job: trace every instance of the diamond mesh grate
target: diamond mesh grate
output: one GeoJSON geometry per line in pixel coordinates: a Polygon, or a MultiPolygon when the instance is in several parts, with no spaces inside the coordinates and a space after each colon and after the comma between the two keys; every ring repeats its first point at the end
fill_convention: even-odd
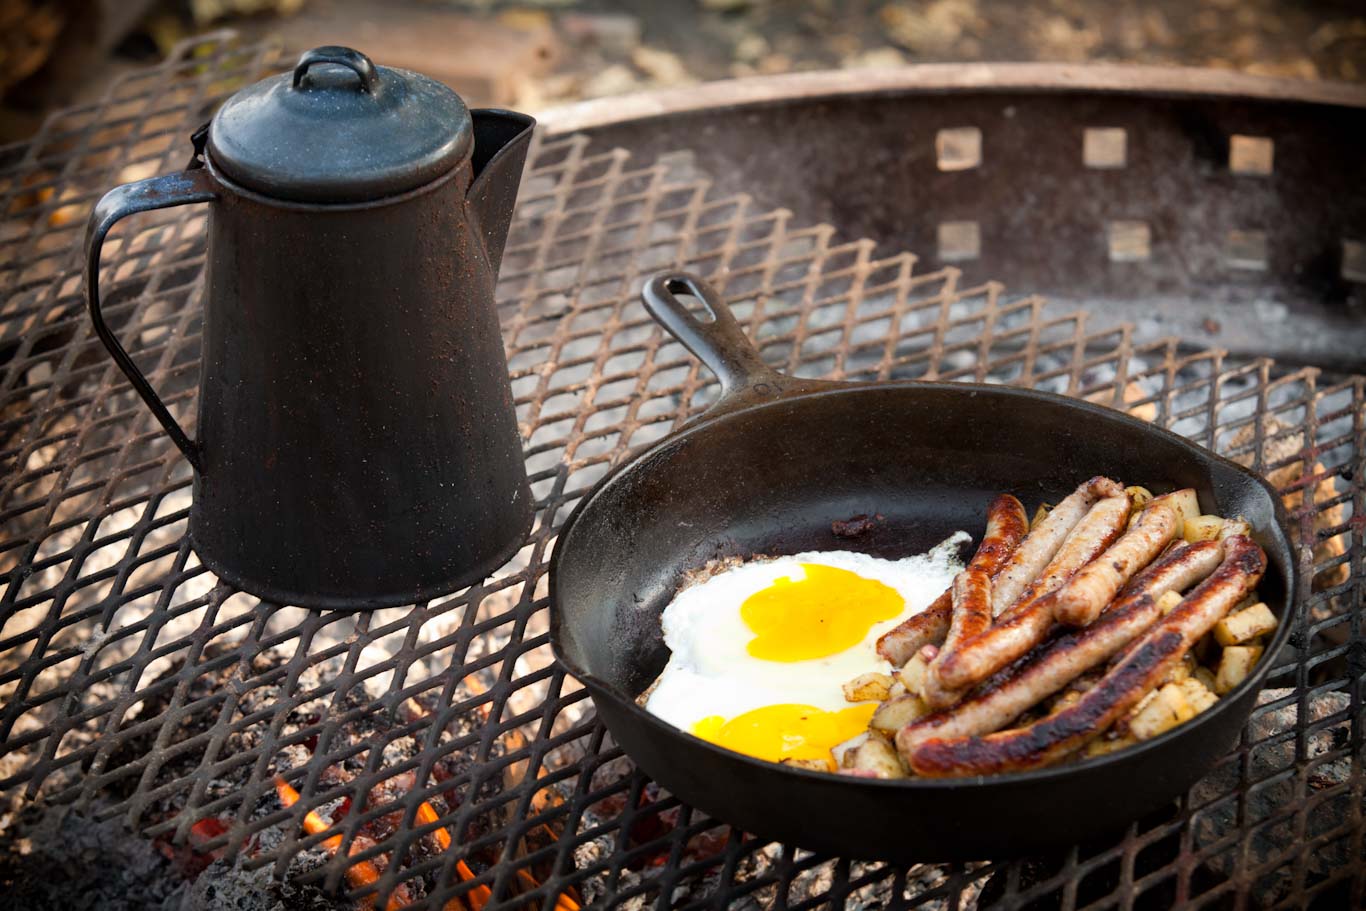
{"type": "MultiPolygon", "coordinates": [[[[1361,691],[1366,655],[1361,619],[1366,483],[1366,381],[1181,348],[1173,341],[1134,345],[1127,325],[1093,326],[1084,313],[1045,318],[1041,300],[966,281],[956,269],[917,274],[913,255],[874,258],[872,245],[717,192],[684,153],[645,164],[579,136],[538,141],[531,155],[497,293],[538,517],[524,550],[487,582],[428,604],[351,616],[262,603],[219,582],[200,565],[185,538],[191,472],[99,346],[85,316],[78,272],[85,211],[108,186],[178,167],[190,151],[186,136],[228,92],[277,66],[270,52],[210,35],[164,66],[112,84],[101,102],[56,116],[31,143],[0,151],[0,528],[0,786],[20,801],[78,802],[96,816],[122,816],[145,836],[174,839],[243,869],[260,868],[364,902],[377,891],[393,907],[763,907],[1167,907],[1361,905],[1366,895],[1361,691]],[[960,379],[1028,385],[1124,407],[1264,471],[1286,492],[1300,539],[1307,603],[1293,645],[1236,749],[1171,809],[1131,825],[1124,836],[1031,861],[900,867],[840,860],[754,840],[680,804],[631,767],[593,716],[585,692],[553,663],[546,638],[546,564],[556,531],[578,499],[630,450],[661,438],[715,399],[715,383],[645,315],[636,294],[646,274],[683,265],[713,278],[772,364],[801,376],[960,379]]],[[[180,420],[191,423],[198,364],[204,213],[183,210],[128,218],[106,245],[107,318],[180,420]]]]}

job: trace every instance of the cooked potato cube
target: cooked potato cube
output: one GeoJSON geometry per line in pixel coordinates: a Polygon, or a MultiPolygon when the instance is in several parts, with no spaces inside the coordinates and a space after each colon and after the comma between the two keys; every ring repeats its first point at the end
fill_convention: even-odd
{"type": "Polygon", "coordinates": [[[1176,608],[1183,600],[1181,593],[1174,591],[1167,591],[1158,598],[1157,605],[1162,615],[1164,616],[1176,608]]]}
{"type": "Polygon", "coordinates": [[[1110,732],[1116,736],[1130,736],[1130,727],[1132,723],[1157,697],[1157,688],[1148,692],[1127,714],[1119,719],[1110,732]]]}
{"type": "Polygon", "coordinates": [[[809,759],[785,758],[780,761],[780,764],[792,767],[817,771],[830,772],[835,770],[835,765],[833,761],[821,759],[809,759]]]}
{"type": "Polygon", "coordinates": [[[1114,738],[1097,738],[1088,744],[1085,751],[1086,757],[1102,756],[1131,746],[1138,742],[1131,736],[1122,736],[1114,738]]]}
{"type": "Polygon", "coordinates": [[[887,699],[891,699],[898,698],[907,694],[907,687],[897,678],[888,690],[887,699]]]}
{"type": "Polygon", "coordinates": [[[865,731],[846,741],[833,747],[831,752],[838,766],[847,769],[851,767],[854,750],[865,742],[875,733],[870,730],[865,731]]]}
{"type": "Polygon", "coordinates": [[[1262,646],[1228,646],[1223,651],[1216,675],[1215,692],[1220,695],[1228,693],[1242,682],[1255,666],[1263,651],[1262,646]]]}
{"type": "Polygon", "coordinates": [[[1201,681],[1197,676],[1193,675],[1180,682],[1183,694],[1197,714],[1206,710],[1218,701],[1218,696],[1201,681]]]}
{"type": "Polygon", "coordinates": [[[1216,684],[1216,677],[1214,672],[1203,666],[1198,666],[1192,675],[1193,679],[1197,680],[1210,691],[1213,692],[1216,684]]]}
{"type": "Polygon", "coordinates": [[[894,733],[906,725],[928,714],[930,710],[923,700],[916,696],[908,694],[883,702],[873,715],[870,725],[874,730],[889,733],[894,733]]]}
{"type": "Polygon", "coordinates": [[[1179,683],[1191,677],[1197,665],[1194,655],[1188,651],[1183,657],[1167,674],[1162,681],[1163,685],[1170,683],[1179,683]]]}
{"type": "Polygon", "coordinates": [[[1275,630],[1279,621],[1266,604],[1260,602],[1250,607],[1225,617],[1216,624],[1213,631],[1216,641],[1223,646],[1240,645],[1275,630]]]}
{"type": "Polygon", "coordinates": [[[1183,534],[1184,523],[1199,516],[1200,512],[1197,495],[1193,489],[1185,488],[1154,498],[1165,502],[1178,513],[1178,520],[1177,535],[1183,534]]]}
{"type": "Polygon", "coordinates": [[[917,653],[900,670],[898,678],[908,692],[915,695],[923,695],[925,681],[928,668],[928,663],[923,656],[917,653]]]}
{"type": "Polygon", "coordinates": [[[880,673],[866,673],[846,682],[843,686],[844,697],[849,702],[853,703],[874,701],[881,702],[887,698],[893,682],[891,675],[880,673]]]}
{"type": "Polygon", "coordinates": [[[1141,486],[1130,486],[1125,488],[1125,492],[1129,496],[1131,507],[1131,512],[1138,512],[1150,501],[1154,498],[1152,492],[1146,488],[1141,486]]]}
{"type": "Polygon", "coordinates": [[[879,740],[889,745],[894,743],[895,731],[885,731],[869,728],[864,739],[874,739],[879,740]]]}
{"type": "Polygon", "coordinates": [[[1051,508],[1050,504],[1040,504],[1030,522],[1030,530],[1033,530],[1048,514],[1051,508]]]}
{"type": "Polygon", "coordinates": [[[1050,708],[1050,715],[1068,708],[1081,700],[1083,693],[1076,690],[1069,690],[1065,691],[1054,700],[1050,708]]]}
{"type": "Polygon", "coordinates": [[[845,762],[847,768],[871,772],[882,778],[907,778],[906,771],[896,750],[884,740],[870,737],[867,741],[846,753],[845,762]]]}
{"type": "Polygon", "coordinates": [[[1159,689],[1156,695],[1130,723],[1129,728],[1132,735],[1140,741],[1151,739],[1196,715],[1196,710],[1189,702],[1179,684],[1167,684],[1159,689]]]}
{"type": "Polygon", "coordinates": [[[1186,518],[1183,527],[1183,537],[1186,542],[1194,543],[1218,539],[1221,532],[1225,525],[1225,521],[1222,517],[1215,515],[1199,515],[1186,518]]]}
{"type": "Polygon", "coordinates": [[[1250,523],[1240,515],[1233,518],[1225,519],[1223,526],[1219,533],[1218,538],[1223,539],[1235,535],[1250,535],[1252,531],[1250,523]]]}

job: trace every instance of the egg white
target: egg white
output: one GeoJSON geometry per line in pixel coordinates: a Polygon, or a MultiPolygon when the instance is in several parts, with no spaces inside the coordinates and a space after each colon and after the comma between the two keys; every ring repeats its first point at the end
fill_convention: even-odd
{"type": "Polygon", "coordinates": [[[663,637],[672,654],[646,703],[647,710],[677,727],[690,731],[697,721],[716,714],[728,719],[766,705],[797,703],[833,712],[848,707],[841,685],[862,673],[888,670],[890,665],[876,654],[876,639],[906,618],[925,609],[950,583],[962,566],[956,555],[969,536],[960,530],[926,553],[891,561],[852,551],[812,552],[747,562],[682,590],[661,614],[663,637]],[[740,607],[747,598],[785,576],[795,581],[806,578],[802,563],[815,563],[846,570],[896,589],[906,603],[897,617],[873,625],[860,643],[832,656],[796,662],[776,662],[756,659],[746,649],[754,634],[741,618],[740,607]]]}

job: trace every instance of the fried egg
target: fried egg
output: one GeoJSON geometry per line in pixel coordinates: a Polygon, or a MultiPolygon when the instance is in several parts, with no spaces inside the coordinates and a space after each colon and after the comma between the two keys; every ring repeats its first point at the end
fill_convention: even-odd
{"type": "Polygon", "coordinates": [[[862,673],[890,670],[876,652],[876,639],[908,617],[923,610],[946,589],[962,566],[956,555],[969,536],[959,531],[927,553],[891,561],[852,551],[812,552],[746,562],[681,590],[662,613],[663,638],[672,655],[646,701],[646,709],[671,724],[720,746],[765,760],[818,759],[833,761],[831,749],[865,732],[877,703],[850,704],[844,697],[842,685],[862,673]]]}

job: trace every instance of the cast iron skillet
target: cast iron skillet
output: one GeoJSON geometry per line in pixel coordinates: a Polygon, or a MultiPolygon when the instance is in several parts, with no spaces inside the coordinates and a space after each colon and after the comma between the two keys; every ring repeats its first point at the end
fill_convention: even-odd
{"type": "Polygon", "coordinates": [[[844,856],[910,862],[994,857],[1033,852],[1116,830],[1170,801],[1194,783],[1233,743],[1292,624],[1283,622],[1253,675],[1196,719],[1133,749],[1037,772],[955,780],[866,780],[786,768],[721,749],[661,722],[634,703],[667,663],[658,617],[687,573],[718,557],[851,548],[891,558],[924,551],[959,528],[980,539],[987,502],[999,491],[1013,492],[1032,510],[1039,501],[1055,502],[1082,481],[1099,473],[1158,491],[1194,486],[1206,511],[1247,517],[1270,562],[1259,593],[1282,620],[1290,619],[1296,571],[1278,497],[1260,478],[1184,439],[1108,408],[1035,391],[996,386],[924,382],[832,383],[789,378],[766,367],[723,302],[696,276],[656,276],[643,292],[651,314],[718,375],[723,389],[718,403],[685,428],[645,450],[600,482],[575,509],[560,534],[550,564],[551,641],[558,659],[586,686],[611,734],[639,766],[680,799],[754,834],[844,856]],[[834,536],[830,523],[862,513],[886,517],[874,531],[852,541],[834,536]],[[676,295],[686,291],[703,302],[712,319],[697,319],[676,295]]]}

